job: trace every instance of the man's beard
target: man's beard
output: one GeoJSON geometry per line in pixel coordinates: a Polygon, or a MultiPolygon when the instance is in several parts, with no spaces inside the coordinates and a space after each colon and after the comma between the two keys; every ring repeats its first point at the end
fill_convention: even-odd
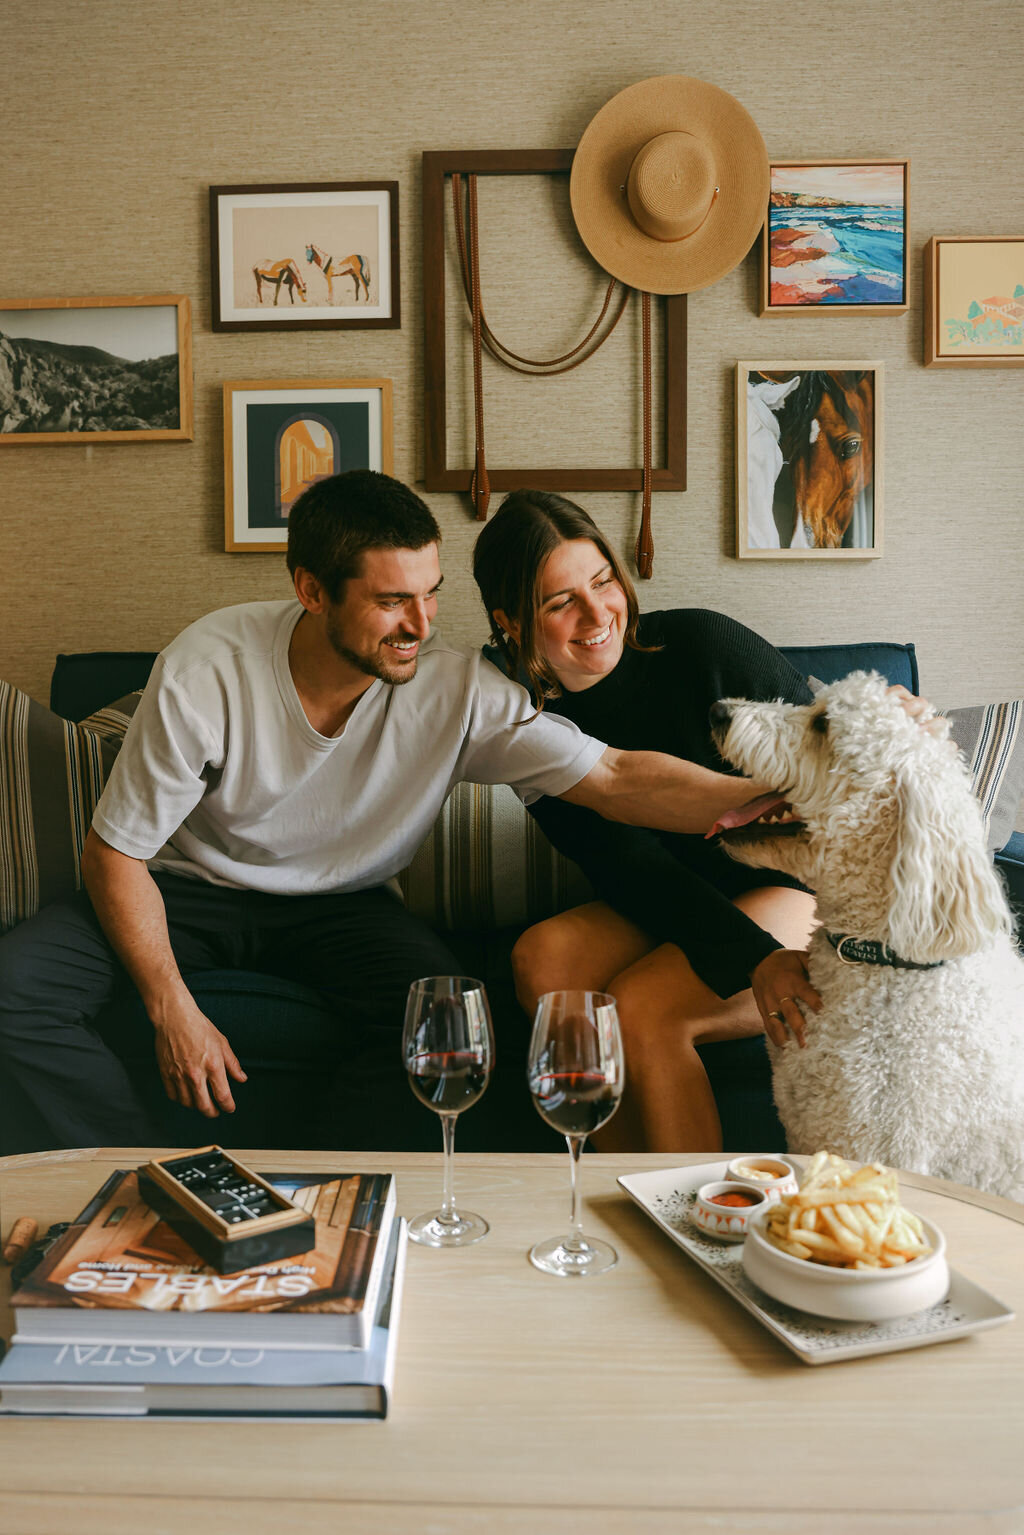
{"type": "Polygon", "coordinates": [[[326,625],[326,634],[329,642],[337,655],[364,674],[381,680],[392,685],[401,685],[412,680],[416,672],[417,658],[403,662],[393,661],[386,655],[382,645],[374,652],[358,652],[345,645],[341,626],[334,614],[328,613],[326,625]]]}

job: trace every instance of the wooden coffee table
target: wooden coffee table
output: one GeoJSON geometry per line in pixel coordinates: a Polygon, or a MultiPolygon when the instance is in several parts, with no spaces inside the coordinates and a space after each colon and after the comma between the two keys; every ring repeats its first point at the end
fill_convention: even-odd
{"type": "MultiPolygon", "coordinates": [[[[18,1535],[104,1535],[147,1532],[402,1535],[545,1535],[675,1535],[688,1531],[802,1532],[1009,1532],[1024,1529],[1024,1334],[1020,1321],[958,1341],[813,1369],[801,1364],[678,1250],[615,1184],[616,1175],[707,1160],[703,1157],[587,1155],[583,1163],[584,1224],[618,1247],[618,1268],[590,1282],[540,1275],[526,1260],[530,1242],[563,1229],[568,1209],[568,1156],[458,1156],[455,1193],[492,1223],[486,1241],[456,1253],[410,1247],[394,1403],[387,1422],[264,1424],[0,1419],[0,1531],[18,1535]]],[[[952,1265],[1024,1315],[1024,1206],[907,1174],[908,1202],[946,1230],[952,1265]]],[[[48,1153],[0,1160],[0,1206],[4,1233],[18,1214],[33,1215],[42,1227],[74,1215],[114,1167],[144,1162],[153,1148],[48,1153]]],[[[261,1170],[392,1169],[397,1173],[400,1212],[410,1216],[438,1202],[441,1156],[243,1151],[242,1158],[261,1170]]],[[[0,1269],[0,1334],[10,1337],[9,1270],[0,1269]]]]}

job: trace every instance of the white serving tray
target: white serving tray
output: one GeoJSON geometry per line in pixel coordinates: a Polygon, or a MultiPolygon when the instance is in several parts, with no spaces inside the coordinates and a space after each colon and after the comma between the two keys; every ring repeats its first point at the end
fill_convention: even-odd
{"type": "Polygon", "coordinates": [[[690,1214],[696,1190],[705,1183],[727,1177],[728,1160],[622,1176],[617,1181],[666,1235],[805,1364],[818,1365],[948,1341],[1014,1320],[1014,1312],[988,1292],[952,1269],[950,1291],[944,1302],[906,1317],[878,1323],[845,1322],[819,1318],[773,1300],[749,1280],[742,1266],[743,1243],[725,1243],[704,1235],[691,1223],[690,1214]]]}

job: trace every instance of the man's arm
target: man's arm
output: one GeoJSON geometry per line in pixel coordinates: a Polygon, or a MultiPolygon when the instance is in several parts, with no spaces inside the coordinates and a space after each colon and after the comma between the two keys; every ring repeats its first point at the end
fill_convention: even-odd
{"type": "Polygon", "coordinates": [[[746,779],[715,773],[696,764],[660,752],[624,751],[608,747],[587,775],[558,798],[593,809],[605,817],[628,824],[688,834],[705,834],[725,810],[737,808],[769,790],[767,786],[746,779]]]}
{"type": "Polygon", "coordinates": [[[221,1109],[231,1112],[235,1109],[228,1078],[243,1082],[247,1078],[228,1042],[199,1009],[183,981],[171,948],[163,901],[144,861],[120,853],[90,828],[83,848],[82,869],[84,882],[102,929],[138,990],[154,1028],[157,1060],[168,1098],[187,1107],[195,1106],[207,1117],[216,1117],[221,1109]]]}

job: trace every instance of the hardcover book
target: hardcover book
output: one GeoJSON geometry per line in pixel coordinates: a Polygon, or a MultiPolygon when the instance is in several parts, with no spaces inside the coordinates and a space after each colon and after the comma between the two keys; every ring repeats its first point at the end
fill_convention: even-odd
{"type": "Polygon", "coordinates": [[[368,1347],[363,1350],[268,1349],[250,1346],[127,1344],[105,1342],[26,1343],[18,1335],[0,1366],[0,1414],[23,1415],[153,1416],[279,1418],[312,1417],[386,1418],[393,1386],[407,1242],[406,1223],[395,1219],[387,1247],[378,1306],[368,1347]]]}
{"type": "Polygon", "coordinates": [[[395,1208],[394,1180],[391,1174],[336,1173],[266,1174],[267,1180],[314,1216],[317,1243],[312,1251],[229,1274],[219,1274],[202,1260],[142,1199],[134,1171],[117,1170],[12,1296],[17,1336],[23,1341],[141,1343],[172,1345],[252,1345],[267,1349],[363,1349],[368,1345],[395,1208]]]}

